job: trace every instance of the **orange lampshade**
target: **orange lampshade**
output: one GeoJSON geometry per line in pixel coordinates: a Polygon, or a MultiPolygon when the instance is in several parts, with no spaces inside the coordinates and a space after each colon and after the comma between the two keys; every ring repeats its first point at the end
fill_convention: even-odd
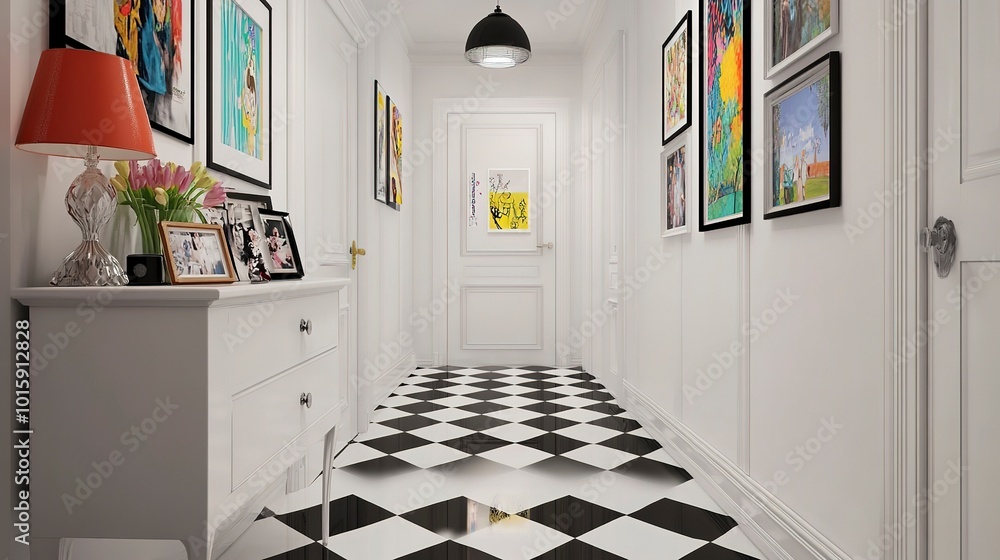
{"type": "Polygon", "coordinates": [[[78,49],[51,49],[43,52],[36,71],[15,143],[18,148],[40,154],[70,157],[85,157],[88,147],[95,147],[100,158],[106,160],[146,160],[156,156],[151,128],[135,74],[129,61],[114,55],[78,49]]]}

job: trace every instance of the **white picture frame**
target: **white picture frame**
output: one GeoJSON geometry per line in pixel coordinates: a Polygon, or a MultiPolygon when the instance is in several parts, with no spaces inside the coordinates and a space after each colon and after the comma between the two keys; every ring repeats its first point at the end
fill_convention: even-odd
{"type": "Polygon", "coordinates": [[[690,212],[691,190],[691,172],[689,134],[684,134],[679,136],[667,145],[661,153],[660,162],[660,197],[661,237],[665,238],[688,234],[691,230],[691,216],[690,212]],[[677,168],[678,163],[680,167],[680,179],[677,178],[677,168]],[[671,212],[679,206],[676,212],[671,212]]]}
{"type": "MultiPolygon", "coordinates": [[[[765,58],[765,79],[772,80],[804,58],[825,42],[839,33],[839,14],[840,0],[830,0],[830,26],[824,31],[777,62],[775,60],[775,12],[777,7],[781,6],[782,0],[768,0],[767,7],[764,11],[765,24],[765,40],[764,44],[765,58]]],[[[806,2],[818,2],[818,0],[787,0],[794,3],[799,4],[806,2]]]]}

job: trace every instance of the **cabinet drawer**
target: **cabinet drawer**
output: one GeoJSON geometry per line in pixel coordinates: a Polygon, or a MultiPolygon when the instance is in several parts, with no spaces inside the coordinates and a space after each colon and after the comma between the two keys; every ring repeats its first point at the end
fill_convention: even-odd
{"type": "MultiPolygon", "coordinates": [[[[331,350],[287,372],[268,380],[233,399],[232,416],[232,486],[235,488],[305,429],[336,406],[339,401],[338,388],[338,374],[339,362],[338,351],[331,350]],[[300,403],[300,397],[304,394],[313,396],[310,408],[300,403]]],[[[281,467],[270,467],[271,472],[279,473],[291,464],[282,464],[281,467]]]]}
{"type": "Polygon", "coordinates": [[[232,372],[232,395],[337,346],[339,318],[339,292],[296,298],[291,297],[245,306],[214,309],[220,323],[218,339],[212,346],[211,361],[214,370],[232,372]],[[302,331],[300,327],[303,321],[311,325],[311,333],[302,331]]]}

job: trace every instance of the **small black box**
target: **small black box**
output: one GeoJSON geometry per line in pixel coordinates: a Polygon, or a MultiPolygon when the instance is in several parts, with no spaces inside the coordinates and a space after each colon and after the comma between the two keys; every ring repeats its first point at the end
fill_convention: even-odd
{"type": "Polygon", "coordinates": [[[164,285],[164,263],[163,256],[158,254],[134,254],[127,256],[126,260],[129,285],[164,285]]]}

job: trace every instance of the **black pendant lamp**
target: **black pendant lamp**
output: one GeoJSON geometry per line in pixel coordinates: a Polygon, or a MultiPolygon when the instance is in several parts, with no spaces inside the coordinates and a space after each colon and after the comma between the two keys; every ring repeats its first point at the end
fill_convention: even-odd
{"type": "Polygon", "coordinates": [[[471,62],[486,68],[509,68],[527,61],[531,55],[530,41],[521,25],[508,15],[502,12],[498,2],[495,12],[482,19],[472,30],[467,40],[465,57],[471,62]]]}

